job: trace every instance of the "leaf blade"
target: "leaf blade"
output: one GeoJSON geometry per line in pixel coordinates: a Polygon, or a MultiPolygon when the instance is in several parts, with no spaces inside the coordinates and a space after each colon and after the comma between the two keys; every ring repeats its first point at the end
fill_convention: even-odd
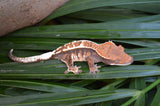
{"type": "Polygon", "coordinates": [[[4,98],[0,99],[0,104],[3,105],[8,105],[12,104],[17,105],[50,105],[59,105],[59,104],[68,106],[69,105],[79,105],[84,104],[95,103],[99,102],[106,101],[123,98],[130,97],[134,95],[136,93],[140,91],[135,90],[131,90],[123,89],[121,90],[109,91],[103,90],[91,91],[79,92],[69,93],[56,95],[51,93],[52,94],[31,95],[33,96],[23,96],[8,98],[4,98]]]}
{"type": "Polygon", "coordinates": [[[70,13],[74,13],[75,12],[84,10],[94,8],[106,6],[114,6],[123,5],[136,4],[155,3],[159,3],[159,1],[157,0],[140,0],[142,1],[136,0],[123,0],[119,1],[115,0],[110,1],[102,0],[101,1],[97,0],[73,0],[67,3],[67,4],[60,8],[49,16],[44,20],[42,21],[44,22],[48,21],[54,18],[65,15],[70,13]]]}

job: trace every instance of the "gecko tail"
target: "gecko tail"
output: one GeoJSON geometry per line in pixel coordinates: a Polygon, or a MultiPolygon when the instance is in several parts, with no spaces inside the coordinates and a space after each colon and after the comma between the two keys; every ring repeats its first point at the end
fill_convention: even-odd
{"type": "Polygon", "coordinates": [[[22,63],[31,63],[45,60],[51,59],[53,55],[53,52],[49,52],[39,55],[28,57],[17,57],[13,55],[13,49],[11,49],[9,53],[9,58],[14,61],[22,63]]]}

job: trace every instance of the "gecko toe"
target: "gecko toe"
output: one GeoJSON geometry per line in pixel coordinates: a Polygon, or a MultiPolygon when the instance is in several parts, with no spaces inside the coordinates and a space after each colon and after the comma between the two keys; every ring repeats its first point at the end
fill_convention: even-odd
{"type": "Polygon", "coordinates": [[[82,70],[78,70],[78,73],[82,73],[82,70]]]}
{"type": "Polygon", "coordinates": [[[97,64],[95,64],[95,66],[97,69],[102,67],[101,66],[97,66],[97,64]]]}
{"type": "Polygon", "coordinates": [[[82,71],[83,70],[79,70],[75,72],[72,73],[76,74],[80,74],[82,71]]]}
{"type": "Polygon", "coordinates": [[[90,68],[90,73],[91,73],[95,74],[100,72],[101,71],[97,69],[102,67],[101,66],[97,66],[97,64],[94,65],[94,66],[90,68]]]}
{"type": "Polygon", "coordinates": [[[95,74],[101,72],[98,70],[90,70],[90,72],[88,73],[95,75],[95,74]]]}
{"type": "Polygon", "coordinates": [[[64,74],[68,74],[69,72],[67,69],[64,73],[64,74]]]}

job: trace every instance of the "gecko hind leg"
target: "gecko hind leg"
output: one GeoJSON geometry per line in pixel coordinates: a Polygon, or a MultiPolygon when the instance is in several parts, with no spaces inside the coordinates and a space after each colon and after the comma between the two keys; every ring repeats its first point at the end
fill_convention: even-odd
{"type": "Polygon", "coordinates": [[[74,74],[78,74],[82,72],[83,71],[78,69],[82,67],[80,66],[75,66],[77,65],[73,66],[73,61],[71,57],[70,56],[66,56],[65,59],[62,59],[63,62],[65,62],[68,68],[64,73],[66,74],[70,72],[73,72],[74,74]]]}

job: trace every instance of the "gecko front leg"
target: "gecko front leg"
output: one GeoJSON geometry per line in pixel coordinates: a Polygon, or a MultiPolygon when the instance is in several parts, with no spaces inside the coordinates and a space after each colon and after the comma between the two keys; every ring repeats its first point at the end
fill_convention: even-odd
{"type": "Polygon", "coordinates": [[[63,56],[61,60],[66,63],[66,64],[68,68],[64,73],[66,74],[70,72],[73,72],[74,74],[78,74],[82,72],[83,71],[78,69],[82,67],[80,66],[75,66],[73,65],[73,61],[70,55],[65,55],[67,56],[63,56]],[[63,59],[63,57],[64,57],[64,58],[63,59]]]}
{"type": "Polygon", "coordinates": [[[96,74],[96,72],[101,72],[97,69],[100,68],[101,68],[101,66],[97,66],[97,64],[94,64],[94,58],[93,57],[89,57],[87,58],[89,69],[90,69],[90,73],[96,74]]]}

